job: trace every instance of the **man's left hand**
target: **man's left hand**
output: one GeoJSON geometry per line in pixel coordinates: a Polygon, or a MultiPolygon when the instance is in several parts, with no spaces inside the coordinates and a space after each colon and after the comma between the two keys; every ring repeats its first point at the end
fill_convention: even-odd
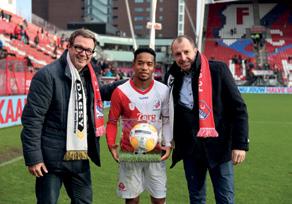
{"type": "Polygon", "coordinates": [[[245,160],[246,152],[245,150],[232,150],[232,161],[234,165],[240,164],[241,163],[245,160]]]}

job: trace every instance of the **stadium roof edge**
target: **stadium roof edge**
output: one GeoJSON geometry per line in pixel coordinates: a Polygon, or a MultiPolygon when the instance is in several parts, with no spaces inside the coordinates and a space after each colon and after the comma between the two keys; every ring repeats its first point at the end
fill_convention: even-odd
{"type": "MultiPolygon", "coordinates": [[[[106,44],[110,44],[127,45],[133,45],[133,40],[132,38],[120,37],[115,36],[111,36],[96,34],[96,38],[97,40],[100,44],[102,47],[106,42],[106,44]]],[[[155,39],[156,45],[157,46],[169,46],[171,43],[173,39],[155,39]]],[[[147,38],[139,38],[137,39],[136,40],[139,46],[140,45],[148,45],[149,43],[149,39],[147,38]]]]}

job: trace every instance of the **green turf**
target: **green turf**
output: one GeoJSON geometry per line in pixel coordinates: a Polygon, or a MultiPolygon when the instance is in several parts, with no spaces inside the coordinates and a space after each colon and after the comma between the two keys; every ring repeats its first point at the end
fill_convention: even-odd
{"type": "MultiPolygon", "coordinates": [[[[250,150],[244,163],[235,167],[235,181],[236,203],[241,204],[288,204],[292,203],[292,163],[291,155],[292,151],[292,95],[244,95],[248,108],[250,119],[250,150]]],[[[26,204],[35,203],[34,192],[34,178],[29,175],[24,164],[22,159],[11,164],[4,166],[0,166],[0,204],[26,204]]],[[[105,144],[104,136],[101,140],[101,147],[102,167],[98,168],[91,164],[94,196],[94,204],[121,204],[125,202],[115,195],[115,188],[117,177],[117,164],[111,157],[105,144]]],[[[180,162],[174,169],[168,169],[168,185],[167,204],[188,204],[186,184],[182,166],[180,162]]],[[[18,149],[20,146],[20,136],[19,138],[20,127],[0,129],[0,156],[11,149],[18,149]]],[[[215,203],[209,178],[208,177],[207,203],[215,203]]],[[[59,203],[63,204],[70,202],[63,188],[59,203]]],[[[150,203],[147,193],[143,193],[141,200],[141,204],[146,204],[150,203]]],[[[170,167],[170,159],[166,165],[170,167]]]]}
{"type": "Polygon", "coordinates": [[[11,150],[11,148],[19,148],[19,147],[21,143],[20,137],[20,133],[21,129],[18,127],[14,128],[4,128],[0,129],[0,154],[6,153],[8,149],[11,150]]]}

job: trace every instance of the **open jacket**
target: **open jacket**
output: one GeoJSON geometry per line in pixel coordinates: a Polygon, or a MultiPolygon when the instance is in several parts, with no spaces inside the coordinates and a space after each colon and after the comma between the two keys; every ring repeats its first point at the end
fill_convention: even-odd
{"type": "Polygon", "coordinates": [[[183,82],[184,73],[179,68],[175,62],[166,75],[166,82],[171,89],[170,110],[173,127],[173,135],[175,146],[172,156],[172,167],[179,161],[187,157],[194,157],[199,161],[206,162],[211,167],[213,167],[220,163],[228,161],[231,159],[231,152],[233,149],[248,150],[248,117],[246,105],[243,100],[238,90],[231,73],[225,63],[214,61],[209,61],[212,83],[212,92],[213,110],[216,129],[219,134],[219,138],[198,138],[196,135],[199,129],[198,96],[198,80],[201,64],[199,52],[192,66],[191,72],[192,78],[192,88],[194,103],[194,107],[192,111],[179,104],[180,96],[180,92],[183,82]]]}
{"type": "MultiPolygon", "coordinates": [[[[27,103],[24,108],[22,116],[22,122],[23,128],[21,136],[23,147],[23,153],[26,165],[30,166],[40,162],[44,162],[48,168],[58,168],[63,159],[66,149],[66,133],[67,125],[68,103],[70,95],[71,85],[71,75],[69,67],[67,63],[66,56],[68,51],[65,51],[61,57],[52,63],[43,68],[36,73],[31,82],[29,93],[27,97],[27,103]]],[[[95,137],[95,132],[93,104],[93,90],[89,79],[89,83],[87,83],[87,105],[90,110],[88,113],[88,154],[91,159],[96,165],[100,166],[100,154],[99,137],[95,137]]],[[[113,83],[108,85],[100,86],[100,91],[102,100],[110,100],[112,91],[124,81],[113,83]]]]}

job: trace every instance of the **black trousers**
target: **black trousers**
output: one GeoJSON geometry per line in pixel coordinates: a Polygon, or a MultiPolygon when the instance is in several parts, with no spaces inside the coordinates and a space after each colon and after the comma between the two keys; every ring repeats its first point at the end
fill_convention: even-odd
{"type": "Polygon", "coordinates": [[[38,204],[56,204],[58,200],[62,184],[64,184],[67,193],[71,200],[71,204],[88,204],[92,203],[92,191],[90,170],[89,165],[89,161],[87,160],[85,161],[64,161],[61,169],[53,170],[49,170],[49,172],[42,177],[36,178],[35,190],[38,204]]]}

